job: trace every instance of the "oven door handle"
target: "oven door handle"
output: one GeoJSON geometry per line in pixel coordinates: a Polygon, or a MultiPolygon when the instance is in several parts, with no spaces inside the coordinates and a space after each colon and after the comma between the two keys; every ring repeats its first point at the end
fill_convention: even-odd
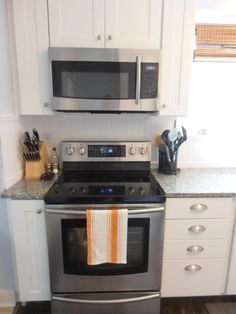
{"type": "MultiPolygon", "coordinates": [[[[86,214],[86,210],[73,210],[67,209],[69,210],[51,209],[46,209],[46,213],[70,215],[84,215],[86,214]]],[[[128,215],[133,214],[137,214],[152,213],[157,212],[164,211],[165,207],[163,206],[155,208],[133,209],[129,209],[128,211],[128,215]]]]}
{"type": "Polygon", "coordinates": [[[108,300],[96,300],[80,299],[76,299],[65,297],[60,297],[52,296],[52,300],[65,302],[74,303],[78,303],[97,304],[109,304],[128,303],[135,302],[153,299],[155,298],[159,298],[160,297],[160,293],[154,293],[156,294],[147,295],[139,297],[129,298],[120,299],[108,300]]]}

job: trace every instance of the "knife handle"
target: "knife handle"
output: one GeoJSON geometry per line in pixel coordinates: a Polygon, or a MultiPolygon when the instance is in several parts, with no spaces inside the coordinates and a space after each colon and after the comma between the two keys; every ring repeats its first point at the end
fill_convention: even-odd
{"type": "Polygon", "coordinates": [[[37,139],[39,142],[40,140],[39,134],[36,128],[33,128],[33,133],[37,139]]]}

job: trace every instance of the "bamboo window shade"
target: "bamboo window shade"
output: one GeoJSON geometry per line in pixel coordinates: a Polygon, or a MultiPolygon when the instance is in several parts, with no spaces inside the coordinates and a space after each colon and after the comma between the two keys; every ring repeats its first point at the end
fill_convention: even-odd
{"type": "Polygon", "coordinates": [[[219,57],[228,58],[236,58],[236,25],[222,24],[196,24],[196,44],[195,57],[208,57],[206,58],[212,57],[221,58],[219,57]]]}

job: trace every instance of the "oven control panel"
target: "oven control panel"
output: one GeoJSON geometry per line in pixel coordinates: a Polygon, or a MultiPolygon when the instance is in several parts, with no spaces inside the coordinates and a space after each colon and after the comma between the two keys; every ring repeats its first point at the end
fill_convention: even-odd
{"type": "MultiPolygon", "coordinates": [[[[120,196],[131,195],[135,196],[142,195],[149,195],[150,191],[150,183],[146,182],[138,183],[140,182],[121,183],[117,182],[95,183],[79,183],[73,182],[75,183],[64,183],[63,190],[66,195],[71,196],[75,195],[84,196],[96,196],[100,195],[105,196],[111,195],[112,196],[120,196]]],[[[58,187],[54,186],[54,193],[60,193],[58,187]]]]}
{"type": "Polygon", "coordinates": [[[61,151],[62,161],[67,162],[76,162],[111,161],[151,161],[151,149],[152,145],[151,142],[87,142],[67,141],[63,141],[61,147],[61,151]]]}

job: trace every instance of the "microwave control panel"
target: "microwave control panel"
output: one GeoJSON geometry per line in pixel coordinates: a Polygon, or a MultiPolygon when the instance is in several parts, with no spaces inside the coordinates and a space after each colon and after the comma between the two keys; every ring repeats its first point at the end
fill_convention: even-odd
{"type": "Polygon", "coordinates": [[[141,78],[141,93],[140,98],[143,99],[153,98],[157,98],[158,86],[158,68],[159,64],[157,63],[142,63],[141,66],[142,77],[141,78]]]}

